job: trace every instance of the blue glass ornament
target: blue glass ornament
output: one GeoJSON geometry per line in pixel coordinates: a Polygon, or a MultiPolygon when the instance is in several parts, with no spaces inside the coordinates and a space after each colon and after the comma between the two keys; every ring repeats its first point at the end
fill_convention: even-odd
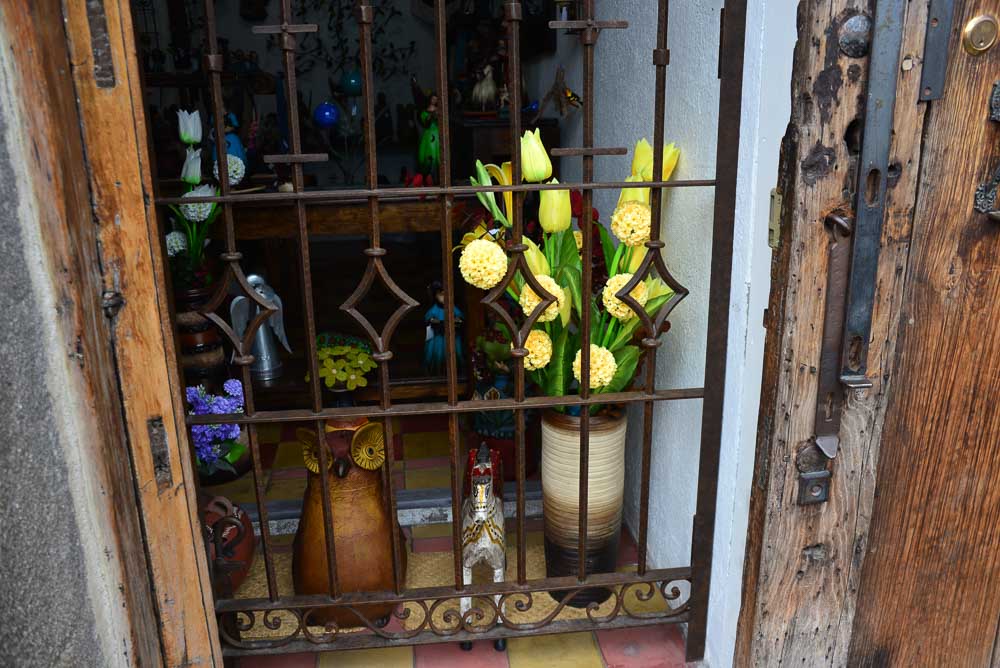
{"type": "Polygon", "coordinates": [[[333,127],[338,123],[340,116],[340,111],[337,106],[329,102],[323,102],[316,107],[314,111],[313,118],[316,125],[321,128],[326,129],[333,127]]]}
{"type": "Polygon", "coordinates": [[[340,80],[340,88],[347,96],[359,96],[362,92],[362,75],[359,70],[344,72],[340,80]]]}

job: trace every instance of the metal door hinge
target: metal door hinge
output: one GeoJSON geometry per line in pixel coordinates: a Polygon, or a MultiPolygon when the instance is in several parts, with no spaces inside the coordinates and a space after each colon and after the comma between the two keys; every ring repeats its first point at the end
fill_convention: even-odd
{"type": "Polygon", "coordinates": [[[113,291],[106,291],[102,293],[101,307],[104,311],[106,317],[113,319],[124,305],[125,301],[123,297],[120,293],[113,291]]]}
{"type": "Polygon", "coordinates": [[[770,199],[768,223],[768,245],[773,249],[777,249],[780,244],[780,226],[783,198],[781,193],[777,188],[773,188],[770,193],[770,199]]]}

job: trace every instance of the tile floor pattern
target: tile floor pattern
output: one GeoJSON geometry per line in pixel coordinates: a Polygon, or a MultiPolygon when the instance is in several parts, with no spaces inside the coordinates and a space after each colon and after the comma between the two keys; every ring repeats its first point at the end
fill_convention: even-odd
{"type": "MultiPolygon", "coordinates": [[[[475,642],[471,651],[462,651],[457,643],[309,654],[242,658],[238,664],[242,668],[403,668],[450,668],[454,667],[499,668],[668,668],[684,665],[684,641],[678,625],[664,625],[632,629],[623,629],[510,639],[506,652],[497,652],[490,641],[475,642]]],[[[394,420],[395,489],[447,488],[450,484],[449,449],[445,418],[438,416],[419,416],[394,420]]],[[[300,445],[295,437],[295,424],[262,426],[258,431],[266,473],[265,489],[268,500],[290,500],[303,497],[307,474],[302,464],[300,445]]],[[[451,525],[440,524],[404,528],[414,553],[451,551],[451,525]]],[[[249,505],[255,501],[251,475],[240,480],[211,490],[240,504],[249,505]]],[[[635,564],[635,544],[625,531],[619,556],[619,567],[635,564]]],[[[529,535],[541,532],[540,520],[530,520],[526,526],[529,535]]],[[[277,539],[276,551],[287,551],[286,540],[277,539]]]]}

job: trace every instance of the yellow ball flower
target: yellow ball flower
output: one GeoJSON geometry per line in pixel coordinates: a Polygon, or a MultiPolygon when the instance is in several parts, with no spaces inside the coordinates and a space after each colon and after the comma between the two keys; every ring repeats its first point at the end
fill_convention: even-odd
{"type": "Polygon", "coordinates": [[[631,247],[640,246],[650,239],[651,223],[651,210],[649,205],[639,201],[625,201],[616,208],[611,218],[611,230],[622,242],[631,247]]]}
{"type": "MultiPolygon", "coordinates": [[[[613,354],[608,349],[591,343],[590,350],[590,371],[589,384],[591,389],[599,389],[609,384],[617,371],[617,364],[613,354]]],[[[572,367],[573,373],[577,381],[582,382],[581,362],[582,349],[575,356],[572,367]]]]}
{"type": "MultiPolygon", "coordinates": [[[[629,320],[636,315],[632,308],[616,296],[633,277],[633,273],[624,273],[611,277],[603,289],[602,297],[603,303],[608,312],[614,317],[623,321],[629,320]]],[[[628,294],[641,305],[645,307],[648,297],[645,282],[640,282],[628,294]]]]}
{"type": "Polygon", "coordinates": [[[465,280],[470,284],[484,290],[492,289],[501,281],[506,273],[508,260],[505,252],[497,243],[484,239],[477,239],[470,242],[462,252],[459,263],[460,272],[465,280]]]}
{"type": "MultiPolygon", "coordinates": [[[[559,317],[559,310],[566,297],[563,289],[551,277],[544,275],[534,276],[544,290],[556,298],[556,302],[549,305],[538,318],[538,322],[549,322],[559,317]]],[[[525,315],[529,317],[542,300],[526,282],[520,294],[519,303],[525,315]]]]}
{"type": "Polygon", "coordinates": [[[582,251],[583,243],[583,237],[582,232],[578,230],[574,230],[573,233],[576,246],[578,252],[582,251]]]}
{"type": "Polygon", "coordinates": [[[540,369],[546,367],[551,359],[552,351],[552,342],[550,336],[543,330],[532,330],[529,334],[525,342],[525,347],[528,352],[524,359],[524,369],[530,371],[540,369]]]}

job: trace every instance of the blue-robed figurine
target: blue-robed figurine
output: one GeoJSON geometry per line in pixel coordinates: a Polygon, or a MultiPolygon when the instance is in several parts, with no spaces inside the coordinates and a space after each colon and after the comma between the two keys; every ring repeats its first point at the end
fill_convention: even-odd
{"type": "MultiPolygon", "coordinates": [[[[429,287],[429,292],[432,304],[425,314],[426,335],[423,360],[424,372],[431,377],[444,375],[446,368],[446,347],[445,324],[446,317],[444,288],[440,281],[434,281],[429,287]]],[[[456,330],[455,350],[457,362],[460,367],[463,361],[462,342],[456,330]]],[[[455,306],[454,313],[456,328],[463,321],[463,313],[455,306]]]]}

